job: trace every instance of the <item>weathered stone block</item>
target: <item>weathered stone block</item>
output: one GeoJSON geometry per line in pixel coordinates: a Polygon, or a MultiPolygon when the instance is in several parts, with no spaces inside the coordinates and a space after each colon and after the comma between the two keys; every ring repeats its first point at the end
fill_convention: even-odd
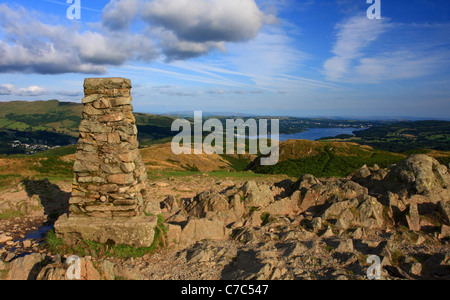
{"type": "Polygon", "coordinates": [[[88,90],[92,90],[96,91],[104,89],[112,90],[117,89],[131,89],[132,85],[131,86],[131,82],[129,79],[119,78],[87,78],[84,82],[84,88],[88,90]]]}
{"type": "Polygon", "coordinates": [[[78,182],[81,183],[106,183],[106,179],[98,176],[81,176],[79,177],[78,178],[78,182]]]}
{"type": "Polygon", "coordinates": [[[127,174],[113,174],[115,175],[111,175],[107,176],[107,180],[110,184],[111,183],[122,185],[128,185],[133,183],[134,181],[135,180],[133,175],[127,174]]]}
{"type": "Polygon", "coordinates": [[[102,98],[97,100],[92,103],[92,106],[97,109],[104,109],[109,108],[111,107],[111,103],[106,99],[104,98],[102,98]]]}
{"type": "Polygon", "coordinates": [[[136,167],[134,163],[121,163],[120,166],[121,170],[125,173],[130,173],[134,171],[136,167]]]}
{"type": "Polygon", "coordinates": [[[80,161],[76,161],[73,168],[74,172],[78,173],[91,172],[96,172],[99,170],[99,166],[95,164],[89,164],[91,163],[85,164],[84,164],[80,161]]]}
{"type": "Polygon", "coordinates": [[[82,99],[82,103],[85,104],[91,103],[97,100],[98,99],[98,95],[96,94],[91,94],[93,95],[86,96],[86,97],[82,99]]]}
{"type": "Polygon", "coordinates": [[[131,162],[135,161],[137,157],[137,153],[134,151],[127,153],[119,154],[116,156],[118,160],[122,161],[123,162],[131,162]]]}
{"type": "Polygon", "coordinates": [[[88,153],[81,151],[77,151],[76,155],[77,161],[84,162],[97,165],[101,163],[101,161],[98,155],[92,153],[88,153]]]}
{"type": "Polygon", "coordinates": [[[98,121],[102,123],[109,122],[119,122],[124,120],[125,119],[125,115],[123,113],[115,112],[116,113],[111,113],[103,116],[98,119],[98,121]]]}
{"type": "Polygon", "coordinates": [[[103,115],[104,113],[104,111],[100,109],[97,109],[92,106],[89,104],[85,106],[83,112],[84,113],[88,115],[103,115]]]}
{"type": "Polygon", "coordinates": [[[109,144],[119,144],[121,141],[120,135],[117,133],[112,133],[108,134],[107,140],[109,144]]]}
{"type": "Polygon", "coordinates": [[[229,237],[229,233],[223,221],[215,220],[200,219],[192,218],[188,222],[184,228],[181,233],[180,239],[180,243],[184,245],[188,245],[204,239],[217,240],[227,240],[229,237]]]}
{"type": "Polygon", "coordinates": [[[153,216],[146,216],[129,219],[120,219],[84,218],[68,217],[64,214],[55,224],[55,230],[57,237],[62,239],[64,243],[71,246],[75,246],[80,240],[86,240],[101,243],[106,243],[111,241],[118,245],[130,245],[136,247],[149,247],[153,244],[155,229],[157,222],[157,218],[153,216]]]}
{"type": "Polygon", "coordinates": [[[95,133],[93,134],[100,133],[107,133],[112,132],[112,128],[101,123],[97,121],[82,120],[79,128],[80,132],[91,133],[95,133]]]}
{"type": "Polygon", "coordinates": [[[116,165],[106,164],[102,164],[101,169],[103,171],[108,174],[118,174],[122,173],[122,171],[120,167],[116,165]]]}
{"type": "Polygon", "coordinates": [[[115,107],[117,106],[130,105],[132,100],[131,97],[117,97],[115,98],[111,98],[110,100],[111,106],[115,107]]]}

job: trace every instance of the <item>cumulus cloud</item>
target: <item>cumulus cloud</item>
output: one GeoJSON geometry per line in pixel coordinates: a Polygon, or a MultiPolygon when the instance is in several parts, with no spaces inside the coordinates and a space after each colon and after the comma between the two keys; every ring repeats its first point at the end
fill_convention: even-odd
{"type": "Polygon", "coordinates": [[[17,72],[47,74],[76,73],[102,74],[107,72],[107,67],[120,65],[130,60],[153,61],[160,53],[151,39],[143,34],[126,32],[122,33],[85,31],[80,32],[75,28],[48,24],[41,22],[42,16],[39,18],[32,14],[31,15],[22,8],[14,10],[3,3],[0,7],[0,29],[4,39],[0,41],[0,72],[17,72]]]}
{"type": "Polygon", "coordinates": [[[52,74],[67,73],[71,72],[78,73],[90,73],[97,74],[107,72],[104,66],[92,64],[81,59],[77,51],[78,47],[74,44],[73,39],[74,34],[72,29],[57,25],[49,25],[44,23],[35,15],[27,11],[23,8],[19,8],[15,10],[4,4],[0,4],[0,28],[2,36],[0,43],[0,72],[20,72],[29,73],[52,74]]]}
{"type": "Polygon", "coordinates": [[[166,60],[183,60],[207,54],[213,51],[226,51],[226,43],[249,41],[257,36],[263,24],[273,21],[275,17],[262,12],[254,0],[154,0],[150,1],[138,0],[111,0],[102,11],[102,22],[92,26],[90,30],[82,30],[76,25],[63,26],[46,23],[48,17],[16,5],[0,4],[0,73],[13,72],[49,74],[74,73],[105,74],[109,66],[118,66],[130,61],[139,61],[150,62],[156,60],[163,54],[166,60]],[[139,31],[131,28],[139,20],[140,24],[139,31]]]}
{"type": "Polygon", "coordinates": [[[253,0],[154,0],[143,5],[142,18],[152,24],[159,25],[176,34],[181,40],[185,40],[193,42],[218,42],[223,41],[230,42],[245,41],[254,38],[262,27],[264,15],[253,0]]]}
{"type": "Polygon", "coordinates": [[[10,95],[12,94],[14,90],[14,86],[11,84],[4,84],[0,85],[0,95],[10,95]]]}
{"type": "Polygon", "coordinates": [[[182,60],[200,56],[216,50],[226,52],[226,43],[248,41],[256,37],[264,24],[274,22],[275,16],[262,12],[254,0],[156,0],[150,1],[128,0],[113,0],[105,8],[103,12],[103,25],[110,30],[115,31],[127,29],[138,18],[148,25],[147,33],[152,37],[157,40],[160,47],[167,60],[182,60]]]}
{"type": "Polygon", "coordinates": [[[22,88],[16,89],[14,85],[10,84],[4,84],[0,85],[0,95],[5,95],[26,96],[39,96],[48,94],[48,91],[44,88],[37,86],[31,86],[26,88],[22,88]]]}
{"type": "Polygon", "coordinates": [[[45,88],[44,88],[37,86],[31,86],[27,88],[22,88],[18,89],[15,93],[15,95],[22,96],[39,96],[43,95],[48,94],[48,93],[45,88]]]}
{"type": "Polygon", "coordinates": [[[119,30],[128,29],[132,23],[136,20],[141,4],[139,0],[112,0],[107,4],[103,10],[102,17],[102,22],[105,27],[111,30],[119,30]]]}
{"type": "Polygon", "coordinates": [[[184,60],[204,55],[214,50],[218,50],[223,52],[227,51],[226,50],[225,42],[216,42],[210,41],[204,42],[200,42],[181,40],[174,33],[163,28],[156,28],[151,30],[153,35],[158,38],[160,46],[165,56],[167,61],[180,60],[184,60]]]}

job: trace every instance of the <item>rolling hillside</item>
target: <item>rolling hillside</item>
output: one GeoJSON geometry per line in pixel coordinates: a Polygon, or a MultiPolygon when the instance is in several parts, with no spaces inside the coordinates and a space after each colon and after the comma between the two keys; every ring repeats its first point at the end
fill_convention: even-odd
{"type": "MultiPolygon", "coordinates": [[[[369,146],[346,142],[313,141],[297,140],[290,140],[280,144],[280,158],[278,164],[271,166],[261,166],[258,158],[249,165],[248,169],[257,173],[268,174],[285,174],[297,178],[305,174],[311,174],[317,177],[345,177],[356,171],[364,165],[373,166],[376,164],[380,167],[384,168],[392,164],[396,164],[407,157],[410,153],[396,153],[375,149],[369,146]]],[[[428,151],[429,155],[433,156],[442,163],[448,163],[450,156],[450,151],[428,151]]]]}
{"type": "Polygon", "coordinates": [[[355,136],[340,136],[332,138],[325,138],[321,140],[349,141],[364,145],[369,145],[377,149],[395,152],[400,152],[413,151],[419,149],[425,149],[450,151],[450,121],[415,121],[413,122],[398,122],[386,124],[381,124],[368,129],[354,132],[355,136]]]}
{"type": "MultiPolygon", "coordinates": [[[[332,140],[315,142],[303,140],[292,140],[281,143],[279,164],[272,166],[260,166],[255,156],[201,155],[174,155],[170,148],[171,137],[178,133],[171,132],[171,125],[176,117],[139,113],[135,113],[143,159],[150,172],[164,170],[198,172],[251,170],[256,173],[269,174],[284,174],[295,177],[308,173],[319,177],[338,176],[346,176],[366,164],[370,166],[376,164],[382,167],[397,163],[409,155],[415,153],[425,153],[434,157],[446,166],[450,161],[450,148],[450,122],[438,121],[398,122],[387,125],[383,124],[356,133],[356,137],[341,137],[332,140]]],[[[30,156],[17,156],[0,158],[0,176],[9,176],[18,173],[26,175],[70,176],[75,146],[53,148],[77,143],[78,129],[81,118],[82,104],[60,102],[56,100],[29,102],[20,101],[0,103],[0,154],[35,154],[30,156]]],[[[286,125],[300,128],[297,119],[286,125]]]]}
{"type": "MultiPolygon", "coordinates": [[[[55,100],[48,101],[38,101],[28,102],[24,101],[0,102],[0,154],[31,154],[57,146],[64,146],[76,143],[78,136],[78,130],[81,120],[83,105],[78,103],[62,102],[55,100]]],[[[171,124],[175,118],[150,114],[135,113],[136,121],[139,132],[139,140],[142,147],[151,146],[156,140],[166,139],[176,135],[171,130],[171,124]]]]}
{"type": "Polygon", "coordinates": [[[70,135],[76,137],[78,136],[78,127],[81,120],[82,105],[74,103],[64,102],[60,102],[57,100],[51,100],[49,101],[39,101],[27,102],[23,101],[5,102],[0,102],[0,127],[6,129],[11,129],[21,131],[47,131],[70,135]]]}

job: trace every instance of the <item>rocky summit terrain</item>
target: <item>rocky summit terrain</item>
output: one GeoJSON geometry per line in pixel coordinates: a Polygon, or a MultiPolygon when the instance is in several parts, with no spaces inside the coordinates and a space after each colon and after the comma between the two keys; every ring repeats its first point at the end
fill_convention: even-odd
{"type": "Polygon", "coordinates": [[[0,195],[0,213],[22,209],[26,215],[0,220],[0,277],[4,279],[26,279],[59,280],[67,278],[66,260],[69,255],[76,254],[81,257],[81,279],[215,280],[226,279],[251,280],[306,279],[366,280],[374,264],[372,259],[374,255],[380,259],[382,279],[450,279],[450,169],[428,155],[413,155],[398,164],[384,168],[363,166],[357,173],[345,178],[317,178],[311,175],[304,175],[299,180],[260,178],[249,180],[219,180],[200,175],[187,181],[181,178],[152,182],[153,202],[146,205],[160,207],[160,217],[163,221],[160,248],[137,257],[110,256],[94,251],[84,253],[56,252],[46,245],[44,232],[51,228],[52,221],[66,209],[63,204],[70,191],[70,183],[55,184],[45,181],[18,185],[0,195]],[[19,194],[23,196],[23,200],[10,200],[19,194]]]}

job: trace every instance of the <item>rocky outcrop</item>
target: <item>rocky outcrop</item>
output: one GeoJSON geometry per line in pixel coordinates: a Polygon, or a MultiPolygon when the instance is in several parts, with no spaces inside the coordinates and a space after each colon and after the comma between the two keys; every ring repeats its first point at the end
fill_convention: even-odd
{"type": "Polygon", "coordinates": [[[419,155],[412,155],[393,168],[385,178],[385,183],[391,190],[399,190],[403,188],[407,189],[410,194],[429,194],[439,189],[446,189],[450,184],[450,175],[446,166],[442,165],[435,159],[429,156],[417,154],[419,155]]]}
{"type": "MultiPolygon", "coordinates": [[[[438,232],[442,226],[448,224],[448,169],[430,157],[419,155],[413,155],[401,163],[388,169],[362,167],[351,179],[333,179],[321,180],[311,175],[305,175],[296,182],[283,182],[283,187],[258,184],[254,181],[247,182],[240,186],[231,186],[220,192],[212,190],[201,193],[192,199],[178,202],[172,197],[166,201],[166,207],[171,208],[165,212],[168,223],[178,219],[178,226],[183,227],[189,218],[189,223],[193,223],[193,219],[208,219],[212,228],[221,226],[240,232],[240,236],[246,236],[245,240],[254,235],[249,228],[259,227],[279,218],[287,218],[311,229],[315,232],[329,235],[339,231],[350,232],[356,229],[374,231],[406,226],[413,231],[425,230],[438,232]]],[[[219,238],[223,239],[222,231],[220,231],[219,238]]],[[[195,238],[190,241],[201,240],[195,238]]]]}
{"type": "Polygon", "coordinates": [[[41,254],[35,253],[18,258],[12,261],[9,267],[9,271],[8,273],[7,280],[32,280],[36,279],[41,269],[44,262],[46,256],[41,254]]]}
{"type": "MultiPolygon", "coordinates": [[[[287,181],[273,185],[250,181],[240,185],[230,186],[221,191],[215,190],[206,191],[191,199],[177,200],[173,197],[166,199],[163,210],[167,221],[173,226],[179,227],[183,241],[172,244],[183,249],[207,241],[238,241],[249,248],[272,241],[280,241],[280,247],[285,247],[288,241],[318,241],[324,245],[322,249],[296,244],[292,253],[301,253],[322,252],[324,248],[335,253],[358,253],[362,255],[377,253],[382,257],[386,276],[398,276],[411,279],[422,275],[422,264],[406,259],[400,262],[397,256],[400,250],[396,250],[396,242],[389,240],[389,247],[383,246],[384,236],[398,237],[403,234],[406,243],[419,244],[429,241],[443,245],[448,243],[449,198],[448,193],[448,169],[429,157],[413,155],[400,164],[384,169],[364,166],[350,178],[338,179],[320,179],[310,175],[303,176],[297,182],[287,181]],[[378,247],[372,248],[365,246],[363,240],[377,238],[378,247]]],[[[297,278],[289,268],[279,269],[280,257],[266,264],[266,258],[260,254],[253,258],[262,264],[261,270],[245,275],[236,273],[236,269],[251,267],[240,265],[240,257],[232,263],[234,270],[227,274],[230,278],[249,279],[297,278]]],[[[349,278],[344,274],[334,274],[338,277],[349,278]]]]}
{"type": "MultiPolygon", "coordinates": [[[[166,228],[166,244],[168,248],[163,254],[139,259],[108,262],[102,259],[92,259],[91,276],[98,276],[102,279],[115,277],[137,279],[260,279],[264,280],[287,279],[367,279],[367,270],[372,264],[366,260],[369,256],[376,255],[381,259],[381,279],[448,279],[450,268],[448,253],[450,232],[448,187],[447,182],[448,169],[427,158],[419,156],[413,156],[398,165],[385,168],[363,166],[358,172],[348,178],[334,179],[316,178],[310,175],[302,176],[298,181],[266,182],[258,180],[224,185],[219,184],[190,198],[168,197],[160,203],[166,228]],[[399,179],[398,186],[391,182],[399,179]],[[429,190],[421,190],[426,185],[429,190]]],[[[61,277],[66,267],[60,261],[39,263],[38,279],[56,279],[61,277]]],[[[18,260],[17,266],[24,265],[18,260]]]]}

